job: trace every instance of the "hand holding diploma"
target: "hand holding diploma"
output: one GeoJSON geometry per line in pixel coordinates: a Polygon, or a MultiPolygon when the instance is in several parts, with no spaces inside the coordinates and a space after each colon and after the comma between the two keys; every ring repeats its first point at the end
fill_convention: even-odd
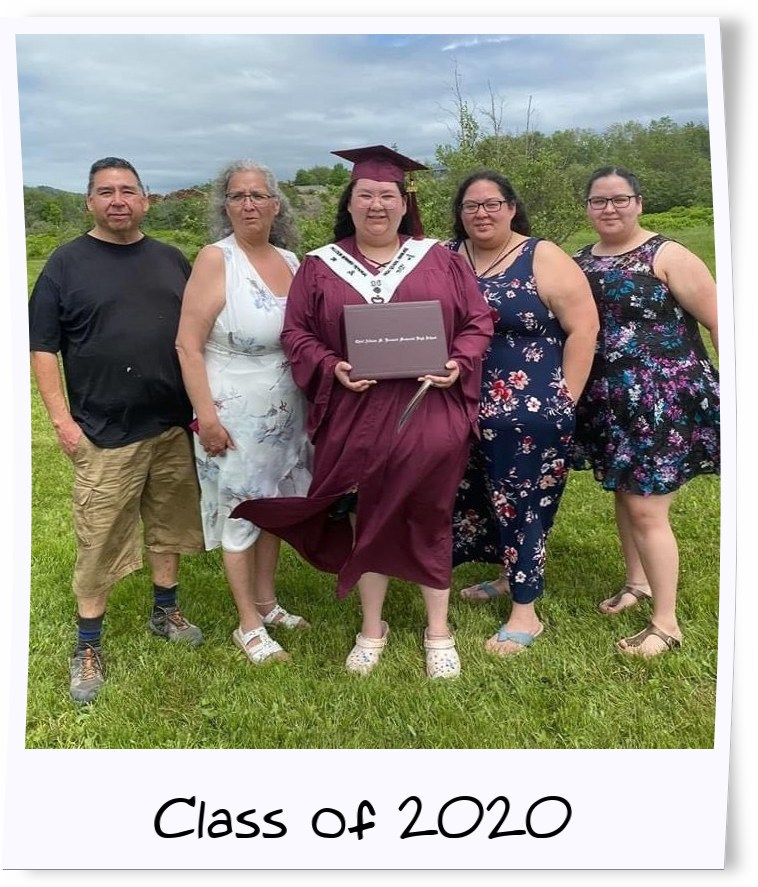
{"type": "Polygon", "coordinates": [[[334,375],[343,386],[354,392],[361,392],[376,384],[376,380],[362,379],[351,381],[348,375],[352,369],[352,365],[346,361],[340,361],[335,366],[334,371],[334,375]]]}
{"type": "Polygon", "coordinates": [[[448,388],[459,378],[459,367],[456,361],[450,360],[446,362],[446,369],[450,370],[449,375],[443,376],[437,376],[428,374],[418,379],[422,384],[417,392],[407,405],[402,414],[398,423],[397,432],[401,431],[417,408],[423,398],[430,387],[448,388]]]}
{"type": "Polygon", "coordinates": [[[457,361],[453,360],[448,360],[445,365],[445,368],[450,371],[449,374],[440,376],[438,375],[427,374],[418,378],[420,382],[429,381],[433,387],[444,388],[449,388],[458,380],[460,373],[459,367],[457,361]]]}

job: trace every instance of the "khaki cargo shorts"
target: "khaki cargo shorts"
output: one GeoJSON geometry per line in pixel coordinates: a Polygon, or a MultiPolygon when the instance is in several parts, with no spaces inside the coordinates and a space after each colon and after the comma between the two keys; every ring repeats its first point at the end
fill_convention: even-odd
{"type": "Polygon", "coordinates": [[[84,434],[72,457],[75,468],[73,499],[74,526],[77,542],[77,556],[72,588],[77,597],[93,597],[105,593],[121,578],[142,567],[143,537],[148,550],[161,554],[183,554],[203,551],[204,547],[199,508],[199,491],[190,440],[185,429],[174,427],[154,437],[116,448],[98,448],[84,434]]]}

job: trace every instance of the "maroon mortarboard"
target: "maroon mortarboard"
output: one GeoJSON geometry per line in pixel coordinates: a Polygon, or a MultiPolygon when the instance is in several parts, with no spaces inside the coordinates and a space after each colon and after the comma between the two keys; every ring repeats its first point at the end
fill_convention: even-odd
{"type": "MultiPolygon", "coordinates": [[[[402,185],[405,180],[405,174],[429,168],[383,145],[366,147],[330,152],[353,163],[351,177],[352,181],[362,178],[380,182],[395,182],[402,185]]],[[[416,187],[411,177],[406,186],[409,213],[412,225],[412,232],[415,237],[424,236],[416,199],[416,187]]]]}
{"type": "Polygon", "coordinates": [[[403,183],[405,172],[428,169],[427,167],[383,145],[374,146],[331,152],[334,154],[349,161],[354,164],[350,180],[365,178],[381,182],[390,181],[403,183]]]}

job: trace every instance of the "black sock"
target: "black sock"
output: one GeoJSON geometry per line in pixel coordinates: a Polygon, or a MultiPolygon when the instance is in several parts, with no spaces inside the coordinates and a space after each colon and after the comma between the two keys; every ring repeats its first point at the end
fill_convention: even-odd
{"type": "Polygon", "coordinates": [[[98,649],[101,645],[101,637],[104,614],[97,617],[90,618],[78,616],[78,629],[77,652],[82,651],[87,645],[98,649]]]}
{"type": "Polygon", "coordinates": [[[177,599],[178,583],[168,588],[154,584],[153,588],[154,594],[154,611],[158,608],[166,609],[167,608],[176,607],[177,603],[177,599]]]}

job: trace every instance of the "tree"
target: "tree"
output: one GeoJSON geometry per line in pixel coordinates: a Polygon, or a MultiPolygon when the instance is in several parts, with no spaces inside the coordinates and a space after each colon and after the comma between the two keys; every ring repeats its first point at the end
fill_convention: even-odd
{"type": "Polygon", "coordinates": [[[60,204],[52,200],[47,200],[40,209],[40,218],[50,225],[56,228],[60,228],[63,218],[63,211],[60,204]]]}
{"type": "Polygon", "coordinates": [[[315,166],[307,170],[302,169],[298,170],[295,177],[294,184],[299,185],[327,185],[334,172],[334,168],[330,170],[327,166],[315,166]]]}
{"type": "Polygon", "coordinates": [[[329,187],[323,194],[319,194],[317,198],[318,202],[317,206],[311,204],[310,211],[298,216],[297,220],[301,237],[300,248],[304,253],[324,245],[332,240],[337,204],[342,188],[329,187]]]}
{"type": "Polygon", "coordinates": [[[494,97],[488,115],[495,132],[483,131],[468,104],[460,98],[458,110],[459,118],[458,145],[439,146],[435,157],[446,173],[441,177],[419,177],[419,201],[427,232],[436,236],[449,237],[452,229],[452,200],[459,185],[467,176],[478,169],[492,169],[506,176],[525,204],[535,234],[560,243],[580,225],[584,217],[583,206],[578,198],[575,177],[567,175],[568,163],[565,154],[554,149],[549,139],[538,132],[531,131],[515,137],[498,131],[501,126],[494,97]]]}
{"type": "Polygon", "coordinates": [[[350,180],[350,171],[339,162],[332,167],[327,180],[327,184],[341,189],[345,187],[350,180]]]}
{"type": "Polygon", "coordinates": [[[298,169],[292,184],[299,185],[312,185],[314,183],[311,171],[304,169],[298,169]]]}
{"type": "Polygon", "coordinates": [[[633,121],[609,127],[605,133],[605,156],[603,164],[624,166],[634,173],[640,182],[647,212],[664,212],[675,206],[712,205],[710,150],[708,128],[700,124],[690,123],[680,126],[667,117],[651,121],[647,127],[633,121]]]}

